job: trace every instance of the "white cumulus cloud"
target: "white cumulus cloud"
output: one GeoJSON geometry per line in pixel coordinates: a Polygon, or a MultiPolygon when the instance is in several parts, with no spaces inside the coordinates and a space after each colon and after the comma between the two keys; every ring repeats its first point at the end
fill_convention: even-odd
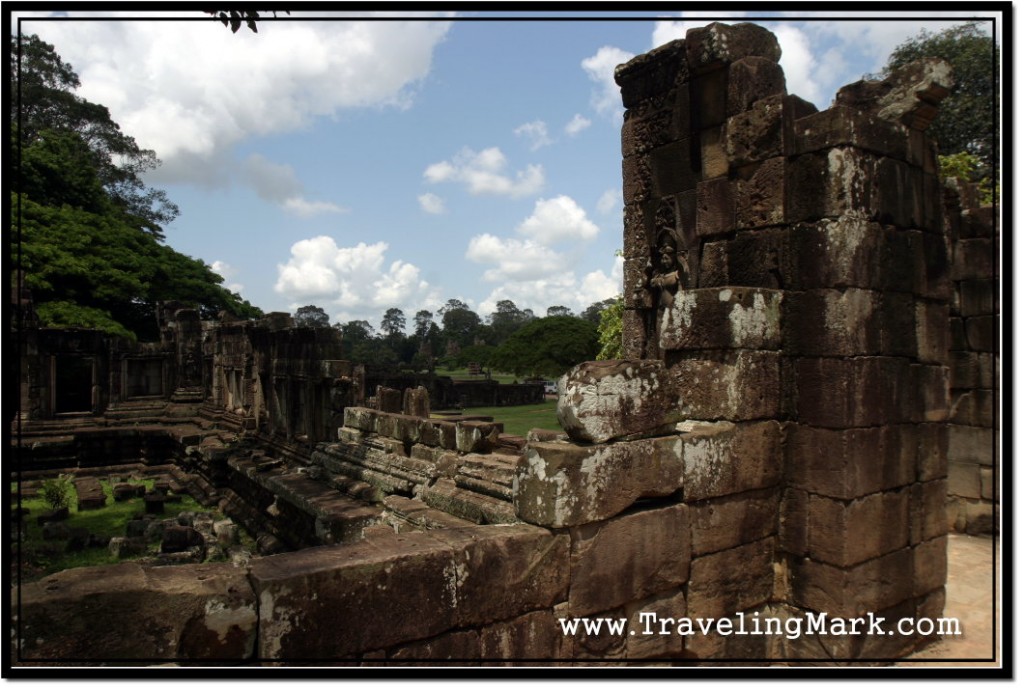
{"type": "Polygon", "coordinates": [[[257,154],[252,154],[240,165],[240,178],[257,193],[260,198],[280,206],[284,209],[301,217],[309,217],[322,213],[340,213],[346,209],[330,202],[308,200],[303,194],[304,189],[291,166],[274,163],[257,154]]]}
{"type": "Polygon", "coordinates": [[[398,306],[407,309],[428,309],[440,302],[440,292],[421,277],[417,266],[401,260],[386,262],[387,242],[368,244],[361,242],[352,247],[339,247],[329,235],[298,241],[292,245],[288,262],[278,265],[278,279],[273,290],[292,301],[295,306],[302,304],[318,304],[332,315],[332,320],[345,322],[354,319],[366,319],[372,322],[387,308],[398,306]]]}
{"type": "Polygon", "coordinates": [[[573,117],[565,126],[564,130],[568,136],[576,136],[592,124],[590,120],[577,112],[573,117]]]}
{"type": "Polygon", "coordinates": [[[216,260],[210,265],[210,269],[225,279],[224,287],[229,291],[240,294],[245,287],[241,284],[230,280],[237,274],[237,270],[226,262],[220,260],[216,260]]]}
{"type": "Polygon", "coordinates": [[[600,232],[598,226],[588,219],[585,211],[571,198],[564,194],[551,199],[541,199],[536,202],[533,214],[518,226],[517,231],[542,245],[549,246],[555,243],[568,240],[590,240],[600,232]]]}
{"type": "MultiPolygon", "coordinates": [[[[113,119],[144,148],[153,149],[164,164],[152,177],[164,182],[192,182],[197,174],[210,175],[210,170],[196,171],[195,161],[224,163],[223,153],[250,136],[293,131],[322,116],[330,116],[346,109],[379,106],[402,108],[409,106],[419,84],[430,72],[435,48],[443,41],[451,24],[441,21],[306,21],[268,21],[260,24],[258,35],[244,29],[234,34],[212,19],[208,22],[143,21],[137,13],[121,13],[132,21],[23,21],[22,29],[54,44],[62,59],[74,66],[81,79],[80,96],[107,106],[113,119]]],[[[118,13],[70,12],[71,17],[119,17],[118,13]]],[[[196,11],[176,14],[194,20],[196,11]]]]}
{"type": "Polygon", "coordinates": [[[547,125],[542,119],[522,124],[514,130],[514,134],[527,139],[531,151],[535,151],[545,146],[552,144],[553,142],[549,135],[547,125]]]}
{"type": "Polygon", "coordinates": [[[418,197],[419,204],[423,211],[430,214],[442,214],[446,211],[444,200],[439,196],[432,193],[424,193],[418,197]]]}
{"type": "Polygon", "coordinates": [[[499,148],[493,147],[478,152],[468,148],[463,149],[450,160],[431,164],[424,172],[424,178],[430,183],[453,182],[464,183],[471,194],[490,194],[517,197],[527,196],[541,190],[544,184],[544,173],[541,165],[530,165],[510,176],[507,171],[508,163],[506,158],[499,148]]]}
{"type": "Polygon", "coordinates": [[[632,59],[634,55],[616,47],[608,46],[603,46],[594,55],[583,60],[581,64],[588,77],[596,84],[591,97],[591,105],[600,115],[617,118],[622,110],[620,90],[614,79],[614,73],[615,67],[632,59]]]}
{"type": "Polygon", "coordinates": [[[609,214],[622,206],[622,194],[621,189],[609,189],[602,193],[597,202],[597,208],[600,213],[605,215],[609,214]]]}

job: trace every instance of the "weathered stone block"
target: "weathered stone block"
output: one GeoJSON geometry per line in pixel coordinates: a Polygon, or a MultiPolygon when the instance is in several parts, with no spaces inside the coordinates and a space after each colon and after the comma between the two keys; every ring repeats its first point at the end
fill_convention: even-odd
{"type": "Polygon", "coordinates": [[[845,147],[831,149],[828,154],[825,208],[827,216],[838,217],[848,214],[864,215],[875,220],[874,213],[878,208],[873,193],[876,189],[873,183],[877,177],[877,161],[875,157],[857,149],[845,147]]]}
{"type": "Polygon", "coordinates": [[[951,275],[952,280],[959,281],[974,279],[990,279],[996,275],[995,268],[995,260],[997,249],[996,240],[992,238],[971,238],[961,240],[953,244],[951,275]]]}
{"type": "Polygon", "coordinates": [[[705,179],[710,179],[728,175],[730,167],[729,159],[726,151],[723,127],[715,125],[702,130],[699,135],[700,149],[700,176],[705,179]]]}
{"type": "Polygon", "coordinates": [[[642,203],[651,198],[652,192],[652,183],[650,156],[636,156],[624,159],[622,163],[623,181],[623,200],[626,205],[642,203]]]}
{"type": "Polygon", "coordinates": [[[961,497],[976,499],[981,497],[980,466],[975,464],[951,462],[949,466],[948,487],[949,494],[961,497]]]}
{"type": "Polygon", "coordinates": [[[956,289],[959,295],[959,312],[962,316],[971,317],[996,313],[995,298],[997,287],[995,279],[969,279],[958,282],[956,289]]]}
{"type": "MultiPolygon", "coordinates": [[[[786,488],[782,493],[782,500],[779,507],[779,528],[778,532],[780,549],[793,555],[802,556],[807,555],[808,519],[809,512],[808,505],[810,495],[806,492],[798,489],[786,488]]],[[[778,585],[783,591],[786,585],[782,583],[778,585]]]]}
{"type": "Polygon", "coordinates": [[[627,309],[652,309],[654,305],[654,294],[649,285],[649,281],[651,273],[651,261],[650,256],[637,257],[625,259],[623,265],[623,286],[624,304],[627,309]]]}
{"type": "Polygon", "coordinates": [[[571,546],[569,566],[570,581],[568,602],[571,616],[580,616],[608,609],[678,587],[686,582],[690,572],[690,531],[688,506],[680,504],[662,508],[637,511],[602,522],[570,528],[571,546]]]}
{"type": "Polygon", "coordinates": [[[862,111],[874,114],[881,119],[902,124],[911,129],[924,130],[938,113],[937,104],[948,95],[953,84],[952,67],[942,59],[928,58],[909,63],[887,76],[885,80],[862,80],[842,87],[836,94],[835,102],[840,105],[847,105],[862,111]]]}
{"type": "MultiPolygon", "coordinates": [[[[480,637],[476,630],[450,632],[427,640],[399,646],[391,651],[388,658],[390,664],[399,664],[403,662],[411,663],[430,661],[441,661],[454,660],[465,666],[467,660],[476,660],[482,657],[480,637]]],[[[468,663],[471,667],[474,663],[468,663]]]]}
{"type": "Polygon", "coordinates": [[[510,664],[517,660],[564,660],[572,657],[571,646],[572,640],[563,634],[553,611],[546,610],[532,612],[508,621],[504,621],[483,627],[479,630],[480,655],[483,659],[494,662],[504,661],[510,664]]]}
{"type": "MultiPolygon", "coordinates": [[[[645,155],[653,149],[668,143],[673,140],[673,110],[666,108],[658,108],[638,106],[627,111],[625,115],[621,134],[622,152],[622,157],[638,156],[645,155]]],[[[689,115],[687,110],[686,114],[687,120],[689,115]]]]}
{"type": "Polygon", "coordinates": [[[913,549],[913,595],[920,596],[945,586],[947,575],[947,538],[945,534],[914,546],[913,549]]]}
{"type": "Polygon", "coordinates": [[[616,83],[620,86],[624,107],[630,109],[640,104],[643,100],[659,96],[674,85],[686,80],[688,73],[685,44],[682,40],[675,40],[634,58],[622,65],[616,67],[614,76],[616,83]]]}
{"type": "Polygon", "coordinates": [[[650,162],[650,173],[652,181],[651,194],[655,197],[660,198],[690,190],[695,188],[699,173],[694,167],[696,163],[691,160],[691,145],[687,138],[658,148],[652,151],[649,156],[650,162]]]}
{"type": "Polygon", "coordinates": [[[977,427],[968,427],[960,425],[950,425],[949,430],[949,446],[948,457],[950,463],[982,465],[991,466],[995,455],[995,434],[992,429],[977,427]]]}
{"type": "Polygon", "coordinates": [[[728,71],[724,69],[712,68],[711,70],[695,76],[690,80],[689,87],[691,104],[696,104],[691,109],[692,116],[690,125],[693,131],[700,131],[710,127],[715,127],[724,123],[726,116],[726,100],[728,71]]]}
{"type": "Polygon", "coordinates": [[[847,502],[811,494],[808,501],[807,538],[808,555],[813,559],[835,565],[848,567],[899,549],[908,545],[910,534],[910,490],[881,492],[847,502]]]}
{"type": "Polygon", "coordinates": [[[790,159],[786,171],[787,178],[786,183],[785,215],[787,222],[816,221],[828,215],[827,194],[828,168],[828,159],[824,154],[812,153],[790,159]]]}
{"type": "Polygon", "coordinates": [[[907,137],[904,130],[895,124],[875,117],[858,109],[843,105],[834,105],[826,110],[804,116],[794,123],[794,129],[801,134],[794,139],[794,154],[801,154],[848,146],[856,147],[901,160],[907,157],[907,137]]]}
{"type": "Polygon", "coordinates": [[[836,356],[877,355],[876,354],[916,356],[917,345],[914,302],[908,294],[883,293],[856,288],[841,290],[812,290],[788,294],[783,310],[783,321],[787,345],[793,354],[836,356]]]}
{"type": "Polygon", "coordinates": [[[950,335],[948,327],[949,315],[949,309],[947,303],[937,303],[917,301],[915,308],[915,332],[916,350],[915,354],[919,362],[941,364],[945,365],[949,361],[950,341],[950,335]]]}
{"type": "Polygon", "coordinates": [[[423,386],[406,389],[403,394],[403,407],[402,411],[404,415],[422,418],[429,418],[430,414],[430,404],[429,391],[423,386]]]}
{"type": "Polygon", "coordinates": [[[678,395],[678,409],[685,418],[697,420],[748,420],[777,418],[781,411],[780,378],[781,357],[777,352],[741,350],[723,353],[721,360],[669,358],[668,365],[674,381],[673,389],[678,395]]]}
{"type": "Polygon", "coordinates": [[[455,424],[455,447],[461,453],[488,452],[497,445],[499,435],[503,432],[503,423],[472,421],[460,421],[455,424]]]}
{"type": "Polygon", "coordinates": [[[993,238],[993,231],[996,226],[996,217],[992,206],[965,209],[960,215],[959,238],[993,238]]]}
{"type": "Polygon", "coordinates": [[[387,413],[402,413],[402,391],[382,386],[377,386],[376,396],[378,404],[378,410],[387,413]]]}
{"type": "Polygon", "coordinates": [[[916,479],[919,449],[924,442],[924,434],[918,425],[866,427],[851,429],[828,429],[790,423],[785,430],[785,461],[788,482],[793,486],[824,496],[847,500],[911,484],[916,479]]]}
{"type": "Polygon", "coordinates": [[[475,492],[458,486],[449,478],[440,478],[431,485],[420,490],[418,497],[431,507],[478,524],[504,524],[516,522],[515,509],[511,502],[475,492]]]}
{"type": "Polygon", "coordinates": [[[697,206],[696,231],[699,237],[712,237],[732,232],[735,228],[735,194],[734,183],[724,176],[713,179],[697,182],[696,195],[697,206]]]}
{"type": "Polygon", "coordinates": [[[647,348],[647,328],[645,316],[641,311],[626,309],[623,313],[622,342],[624,356],[628,359],[639,360],[644,358],[647,348]]]}
{"type": "Polygon", "coordinates": [[[655,621],[670,619],[678,620],[685,616],[687,609],[685,594],[680,590],[671,590],[646,599],[625,605],[623,609],[623,615],[628,621],[625,639],[625,658],[632,660],[640,660],[662,658],[680,658],[682,653],[684,637],[679,635],[674,631],[666,636],[662,634],[662,626],[655,621]],[[630,632],[636,632],[635,636],[629,635],[630,632]]]}
{"type": "Polygon", "coordinates": [[[560,380],[557,413],[560,424],[572,440],[596,443],[610,440],[642,436],[655,436],[672,430],[675,423],[682,419],[681,413],[673,407],[674,392],[662,362],[653,360],[612,360],[587,362],[573,368],[560,380]]]}
{"type": "Polygon", "coordinates": [[[797,414],[800,421],[814,426],[829,427],[864,427],[909,422],[941,421],[947,418],[949,405],[945,371],[944,367],[910,365],[900,358],[880,357],[857,357],[846,360],[826,358],[816,359],[796,359],[794,366],[797,414]]]}
{"type": "Polygon", "coordinates": [[[377,537],[350,545],[316,548],[264,558],[251,563],[251,578],[260,601],[260,626],[259,657],[336,659],[350,657],[360,652],[433,636],[452,628],[454,613],[451,608],[455,585],[445,573],[445,567],[451,564],[451,548],[425,533],[405,533],[386,540],[377,537]],[[366,619],[359,627],[338,627],[337,622],[358,619],[366,619]],[[373,611],[376,616],[368,618],[359,616],[364,611],[373,611]],[[406,616],[411,611],[417,612],[415,617],[406,616]]]}
{"type": "Polygon", "coordinates": [[[968,425],[976,427],[995,427],[995,399],[991,389],[976,389],[966,393],[954,394],[948,421],[955,425],[968,425]]]}
{"type": "Polygon", "coordinates": [[[773,537],[723,551],[694,558],[687,593],[688,616],[693,619],[701,617],[721,617],[761,605],[771,598],[773,586],[773,537]]]}
{"type": "Polygon", "coordinates": [[[377,411],[367,408],[350,406],[345,408],[344,413],[344,427],[350,428],[364,432],[375,432],[377,411]]]}
{"type": "Polygon", "coordinates": [[[786,161],[784,157],[769,158],[756,165],[756,169],[747,177],[740,178],[737,182],[737,195],[736,222],[737,228],[746,229],[756,228],[782,224],[785,219],[785,197],[786,161]]]}
{"type": "Polygon", "coordinates": [[[685,43],[687,61],[692,72],[698,72],[716,67],[723,64],[738,61],[749,56],[765,58],[777,63],[781,56],[781,49],[775,36],[765,28],[751,23],[725,24],[716,22],[703,27],[691,29],[687,32],[685,43]]]}
{"type": "Polygon", "coordinates": [[[792,601],[795,605],[820,612],[827,612],[830,617],[853,617],[899,604],[913,596],[914,586],[913,579],[907,576],[914,573],[914,557],[909,547],[848,568],[838,567],[809,559],[797,560],[791,567],[791,586],[792,601]]]}
{"type": "Polygon", "coordinates": [[[784,123],[783,111],[784,95],[778,94],[754,103],[751,108],[728,119],[725,128],[725,148],[730,168],[737,168],[784,155],[783,135],[784,123]]]}
{"type": "Polygon", "coordinates": [[[998,323],[993,315],[982,316],[965,319],[965,326],[968,345],[972,350],[986,352],[997,352],[997,342],[996,331],[998,323]]]}
{"type": "Polygon", "coordinates": [[[914,545],[921,542],[946,534],[947,526],[945,506],[948,494],[948,485],[946,479],[942,478],[928,482],[916,483],[912,488],[910,503],[910,513],[911,527],[910,544],[914,545]]]}
{"type": "Polygon", "coordinates": [[[727,100],[727,115],[734,115],[749,109],[754,102],[773,95],[786,92],[786,81],[782,68],[776,61],[765,57],[751,56],[742,58],[729,65],[727,100]]]}
{"type": "Polygon", "coordinates": [[[452,547],[452,560],[444,569],[452,597],[451,603],[455,627],[477,626],[491,622],[510,619],[531,611],[550,607],[566,599],[570,576],[565,565],[570,561],[569,536],[526,525],[508,525],[452,529],[433,531],[434,537],[452,547]]]}
{"type": "Polygon", "coordinates": [[[532,442],[519,462],[513,484],[514,502],[517,516],[524,521],[548,527],[563,527],[602,520],[617,515],[643,497],[667,496],[679,488],[682,481],[682,443],[678,436],[673,436],[591,445],[583,445],[561,442],[532,442]]]}
{"type": "Polygon", "coordinates": [[[678,290],[671,306],[663,311],[660,326],[660,347],[666,350],[731,349],[772,350],[781,347],[782,337],[781,321],[783,294],[779,291],[743,288],[709,288],[711,289],[678,290]]]}
{"type": "Polygon", "coordinates": [[[106,566],[66,570],[31,583],[23,583],[11,596],[20,595],[20,605],[17,609],[22,663],[33,660],[76,659],[87,661],[176,659],[181,660],[247,660],[253,656],[257,625],[257,602],[244,570],[226,563],[146,568],[132,562],[106,566]]]}
{"type": "Polygon", "coordinates": [[[683,497],[685,501],[713,498],[773,486],[780,481],[781,433],[778,422],[769,421],[735,424],[726,422],[693,424],[681,437],[683,444],[683,497]]]}
{"type": "Polygon", "coordinates": [[[690,504],[690,511],[692,534],[691,538],[693,555],[700,555],[732,548],[741,545],[757,541],[775,533],[779,517],[779,492],[773,488],[766,490],[758,490],[690,504]]]}

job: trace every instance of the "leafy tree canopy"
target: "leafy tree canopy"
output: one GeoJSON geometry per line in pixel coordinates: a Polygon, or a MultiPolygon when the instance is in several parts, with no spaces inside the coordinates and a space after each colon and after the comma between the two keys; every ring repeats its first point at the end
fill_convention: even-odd
{"type": "Polygon", "coordinates": [[[622,335],[622,327],[624,307],[623,296],[606,300],[607,306],[599,312],[598,336],[600,350],[597,356],[598,360],[619,359],[623,358],[622,335]]]}
{"type": "Polygon", "coordinates": [[[49,45],[33,36],[11,39],[12,75],[11,131],[15,150],[20,154],[12,191],[11,253],[15,266],[23,271],[25,285],[32,291],[37,314],[45,326],[96,328],[121,336],[151,339],[157,337],[156,307],[159,302],[172,300],[195,304],[204,319],[226,310],[241,318],[260,316],[260,311],[222,286],[223,278],[201,261],[185,256],[162,244],[161,225],[173,219],[178,209],[159,191],[147,189],[139,176],[157,163],[153,152],[142,150],[110,118],[106,107],[88,102],[72,93],[79,83],[77,75],[49,45]]]}
{"type": "Polygon", "coordinates": [[[111,117],[107,108],[77,96],[74,91],[81,83],[70,65],[64,63],[53,47],[34,35],[10,38],[11,78],[11,116],[12,131],[21,147],[23,170],[15,179],[15,191],[23,192],[41,203],[63,203],[96,211],[99,205],[104,213],[120,212],[124,222],[163,240],[163,227],[178,215],[178,208],[170,202],[163,191],[148,188],[140,176],[160,164],[153,151],[140,149],[133,138],[123,133],[111,117]],[[89,194],[92,201],[83,206],[84,194],[89,194]],[[96,196],[96,186],[101,187],[104,199],[96,196]],[[65,163],[64,170],[55,167],[65,163]]]}
{"type": "Polygon", "coordinates": [[[994,126],[997,103],[997,76],[994,70],[999,53],[992,37],[986,34],[983,23],[975,21],[955,26],[938,33],[921,32],[915,37],[906,41],[894,50],[883,70],[883,76],[887,76],[897,69],[920,58],[935,57],[943,59],[952,65],[955,83],[949,97],[942,102],[938,116],[930,125],[929,134],[937,140],[940,154],[948,155],[966,152],[978,157],[981,161],[980,176],[991,175],[995,165],[995,135],[994,126]]]}
{"type": "Polygon", "coordinates": [[[559,377],[576,364],[593,359],[599,350],[597,328],[590,322],[575,317],[553,316],[534,320],[524,326],[499,347],[490,360],[492,366],[503,371],[510,371],[517,375],[559,377]]]}
{"type": "Polygon", "coordinates": [[[314,305],[307,305],[297,309],[294,315],[295,325],[299,327],[328,327],[330,324],[329,316],[321,307],[314,305]]]}
{"type": "Polygon", "coordinates": [[[594,302],[579,315],[582,318],[595,324],[599,324],[601,319],[602,312],[619,301],[622,297],[612,297],[602,301],[594,302]]]}
{"type": "Polygon", "coordinates": [[[387,310],[383,316],[380,327],[383,334],[393,339],[398,336],[403,335],[406,327],[406,319],[403,311],[395,306],[387,310]]]}
{"type": "Polygon", "coordinates": [[[224,279],[202,262],[177,252],[144,233],[122,222],[118,215],[103,215],[67,206],[55,207],[38,204],[26,196],[16,196],[12,208],[20,208],[20,247],[15,232],[12,254],[18,267],[23,270],[27,287],[31,289],[39,317],[45,325],[96,328],[113,333],[149,339],[157,337],[156,304],[163,301],[176,300],[195,304],[204,319],[214,318],[222,309],[243,318],[260,316],[259,310],[221,286],[224,279]]]}

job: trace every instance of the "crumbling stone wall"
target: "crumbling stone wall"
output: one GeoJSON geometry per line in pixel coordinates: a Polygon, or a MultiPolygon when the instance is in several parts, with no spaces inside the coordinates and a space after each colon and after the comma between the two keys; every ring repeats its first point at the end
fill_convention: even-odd
{"type": "MultiPolygon", "coordinates": [[[[825,112],[786,92],[776,38],[758,26],[712,24],[621,66],[616,74],[627,110],[623,131],[625,270],[624,361],[582,363],[560,381],[559,432],[534,430],[526,441],[508,437],[489,421],[430,419],[407,397],[379,388],[375,408],[347,406],[336,440],[319,444],[301,469],[258,455],[229,461],[235,474],[253,479],[262,505],[286,499],[313,517],[290,539],[341,542],[224,567],[218,577],[237,586],[230,604],[204,591],[168,620],[165,639],[95,640],[88,655],[157,658],[169,650],[227,660],[347,661],[371,665],[407,661],[737,659],[749,661],[895,658],[924,643],[922,637],[845,634],[824,636],[724,635],[774,618],[939,617],[945,603],[947,470],[951,459],[982,480],[985,463],[963,462],[950,449],[950,416],[962,429],[986,428],[966,411],[986,397],[985,379],[950,377],[949,352],[973,364],[995,348],[978,339],[989,303],[973,298],[979,231],[962,215],[952,271],[934,148],[925,131],[950,83],[946,65],[930,61],[909,66],[888,82],[851,84],[825,112]],[[563,633],[561,623],[583,617],[628,621],[621,631],[563,633]],[[679,635],[674,627],[682,618],[724,620],[707,634],[679,635]],[[644,624],[654,614],[674,620],[666,636],[644,624]],[[214,648],[189,648],[190,633],[214,648]],[[337,499],[340,494],[364,502],[357,508],[337,499]],[[950,313],[951,285],[959,301],[950,313]]],[[[103,574],[69,571],[23,592],[20,635],[28,653],[45,657],[77,645],[61,637],[61,618],[80,614],[87,585],[103,574]]],[[[266,398],[277,373],[295,366],[289,338],[269,332],[266,348],[240,345],[266,398]]],[[[123,574],[141,606],[165,607],[168,591],[201,576],[192,566],[174,572],[123,574]]],[[[295,435],[294,418],[276,428],[295,435]]]]}
{"type": "Polygon", "coordinates": [[[996,435],[998,348],[997,329],[999,306],[997,302],[999,275],[996,261],[999,238],[994,208],[980,204],[976,187],[959,183],[946,189],[946,230],[952,253],[952,304],[950,316],[950,377],[951,399],[949,439],[949,524],[951,530],[972,533],[997,532],[998,478],[996,435]]]}
{"type": "MultiPolygon", "coordinates": [[[[628,111],[623,131],[627,310],[623,338],[630,356],[663,359],[686,417],[729,422],[744,430],[753,425],[779,425],[780,472],[769,485],[781,500],[776,532],[759,551],[751,534],[743,546],[694,557],[694,564],[714,558],[728,584],[730,570],[753,569],[763,576],[754,605],[770,603],[797,616],[808,610],[849,617],[890,610],[931,615],[941,613],[945,575],[946,424],[949,278],[935,150],[924,131],[951,83],[945,63],[926,62],[907,68],[887,83],[863,82],[841,89],[833,106],[823,112],[786,92],[775,38],[755,26],[714,24],[625,65],[616,73],[628,111]]],[[[830,640],[826,649],[789,647],[788,654],[848,657],[900,654],[917,641],[830,640]]]]}

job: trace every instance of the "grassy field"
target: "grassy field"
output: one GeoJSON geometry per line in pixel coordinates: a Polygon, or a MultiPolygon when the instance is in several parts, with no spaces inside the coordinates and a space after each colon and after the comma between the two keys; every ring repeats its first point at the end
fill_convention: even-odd
{"type": "MultiPolygon", "coordinates": [[[[50,508],[41,497],[22,497],[21,506],[29,510],[22,523],[24,539],[20,543],[23,569],[22,576],[26,581],[69,568],[117,563],[118,559],[111,554],[106,547],[94,547],[76,551],[63,551],[63,541],[47,541],[43,539],[42,527],[37,524],[36,517],[50,508]]],[[[110,483],[103,479],[102,485],[108,501],[104,508],[79,512],[77,508],[77,496],[72,488],[69,517],[65,522],[68,528],[84,528],[90,533],[107,538],[125,535],[127,522],[136,515],[144,512],[144,500],[140,497],[120,502],[114,502],[110,483]]],[[[160,518],[170,518],[183,511],[211,511],[198,504],[191,496],[183,495],[179,501],[166,503],[160,518]]],[[[152,488],[154,481],[150,479],[135,484],[145,484],[148,490],[152,488]]],[[[11,483],[12,495],[17,495],[17,483],[11,483]]],[[[18,507],[15,499],[11,509],[18,507]]],[[[160,542],[155,542],[151,547],[157,547],[160,542]]]]}
{"type": "Polygon", "coordinates": [[[493,417],[495,421],[504,423],[504,433],[512,434],[525,437],[528,431],[533,428],[560,430],[556,415],[556,399],[551,399],[542,403],[519,406],[472,408],[465,409],[462,414],[471,415],[484,415],[493,417]]]}

